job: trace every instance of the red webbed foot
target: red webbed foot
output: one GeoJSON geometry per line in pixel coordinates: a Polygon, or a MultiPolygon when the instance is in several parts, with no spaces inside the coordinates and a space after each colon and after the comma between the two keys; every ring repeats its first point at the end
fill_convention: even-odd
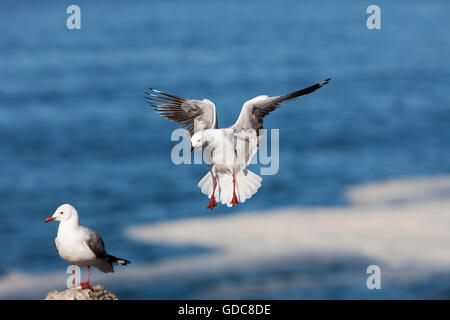
{"type": "Polygon", "coordinates": [[[91,289],[92,291],[92,287],[90,283],[88,282],[83,282],[81,283],[80,284],[81,288],[84,289],[91,289]]]}
{"type": "Polygon", "coordinates": [[[217,206],[217,203],[214,197],[215,196],[212,196],[207,207],[205,208],[208,208],[212,210],[213,208],[217,206]]]}
{"type": "Polygon", "coordinates": [[[215,176],[214,178],[214,185],[212,193],[209,204],[207,205],[209,206],[205,207],[211,209],[217,206],[217,203],[214,196],[215,195],[215,191],[217,186],[217,180],[215,176]]]}
{"type": "Polygon", "coordinates": [[[236,182],[234,174],[232,175],[233,181],[233,197],[231,201],[232,206],[237,205],[235,204],[239,204],[239,202],[235,192],[235,186],[236,182]]]}
{"type": "Polygon", "coordinates": [[[233,197],[231,201],[232,206],[239,204],[238,198],[237,198],[236,194],[233,194],[233,197]]]}

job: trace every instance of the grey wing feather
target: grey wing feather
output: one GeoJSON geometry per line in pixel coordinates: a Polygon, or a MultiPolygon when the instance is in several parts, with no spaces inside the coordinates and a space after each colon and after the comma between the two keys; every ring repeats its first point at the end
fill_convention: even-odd
{"type": "Polygon", "coordinates": [[[169,94],[150,88],[151,93],[146,92],[147,103],[155,109],[162,116],[176,122],[183,122],[179,127],[186,128],[191,137],[195,132],[212,128],[217,128],[217,122],[216,111],[214,103],[207,99],[199,100],[187,99],[169,94]]]}
{"type": "Polygon", "coordinates": [[[85,241],[87,245],[95,255],[98,258],[102,259],[106,259],[107,258],[107,254],[105,248],[103,240],[97,232],[93,230],[90,230],[90,232],[89,239],[85,241]]]}
{"type": "Polygon", "coordinates": [[[245,102],[240,115],[237,121],[231,128],[238,130],[253,129],[258,130],[263,128],[263,118],[268,114],[277,108],[279,108],[281,103],[285,101],[294,99],[304,95],[309,94],[327,84],[331,78],[329,78],[324,81],[286,95],[272,97],[264,96],[259,96],[245,102]]]}
{"type": "Polygon", "coordinates": [[[259,96],[245,102],[240,115],[237,121],[231,128],[234,129],[235,145],[236,154],[244,155],[244,159],[240,163],[244,162],[247,166],[258,150],[260,142],[262,138],[260,131],[263,127],[263,120],[265,116],[277,108],[279,108],[281,103],[285,101],[294,99],[310,93],[327,84],[330,78],[324,81],[286,95],[272,97],[264,96],[259,96]]]}

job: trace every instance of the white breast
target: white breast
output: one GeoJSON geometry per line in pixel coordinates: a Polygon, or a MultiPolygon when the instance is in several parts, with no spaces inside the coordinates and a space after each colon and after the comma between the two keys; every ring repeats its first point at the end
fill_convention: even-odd
{"type": "Polygon", "coordinates": [[[81,266],[86,266],[92,264],[96,259],[95,255],[86,244],[86,237],[83,231],[78,229],[76,229],[69,232],[59,232],[55,242],[58,252],[62,259],[63,259],[70,264],[81,266]]]}
{"type": "Polygon", "coordinates": [[[228,166],[228,167],[232,166],[235,162],[235,155],[232,137],[230,134],[233,131],[225,129],[216,129],[214,133],[215,133],[211,142],[214,147],[213,158],[212,158],[214,165],[228,166]]]}

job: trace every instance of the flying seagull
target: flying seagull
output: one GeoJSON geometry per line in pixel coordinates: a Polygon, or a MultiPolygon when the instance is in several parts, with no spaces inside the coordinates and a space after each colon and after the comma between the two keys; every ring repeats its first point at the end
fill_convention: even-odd
{"type": "Polygon", "coordinates": [[[211,209],[217,205],[216,199],[230,207],[244,202],[255,194],[261,185],[262,178],[246,168],[258,149],[262,138],[263,120],[270,112],[280,107],[283,102],[311,93],[327,84],[331,77],[324,81],[286,95],[270,97],[266,95],[258,96],[244,103],[238,120],[231,127],[218,129],[216,110],[214,103],[207,99],[199,100],[187,99],[150,88],[151,92],[146,92],[147,102],[161,115],[173,121],[182,123],[181,127],[186,128],[192,144],[191,151],[195,148],[201,149],[207,159],[210,170],[200,181],[197,186],[211,199],[206,207],[211,209]]]}
{"type": "Polygon", "coordinates": [[[130,261],[107,254],[103,241],[99,234],[95,231],[79,224],[79,219],[77,210],[69,204],[63,204],[57,209],[53,215],[45,220],[45,223],[55,220],[60,222],[55,240],[55,247],[60,257],[68,263],[73,265],[73,287],[75,287],[75,265],[82,267],[87,265],[88,271],[88,277],[87,282],[81,283],[81,288],[92,288],[89,282],[90,272],[90,266],[94,266],[104,273],[114,272],[113,263],[124,265],[128,265],[130,261]]]}

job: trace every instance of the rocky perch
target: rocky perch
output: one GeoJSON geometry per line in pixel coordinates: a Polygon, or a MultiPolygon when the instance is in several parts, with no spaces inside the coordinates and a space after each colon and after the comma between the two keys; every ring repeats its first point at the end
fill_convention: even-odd
{"type": "Polygon", "coordinates": [[[48,293],[45,300],[118,300],[117,296],[107,290],[101,285],[92,286],[92,289],[82,289],[81,286],[76,287],[61,291],[54,290],[48,293]]]}

